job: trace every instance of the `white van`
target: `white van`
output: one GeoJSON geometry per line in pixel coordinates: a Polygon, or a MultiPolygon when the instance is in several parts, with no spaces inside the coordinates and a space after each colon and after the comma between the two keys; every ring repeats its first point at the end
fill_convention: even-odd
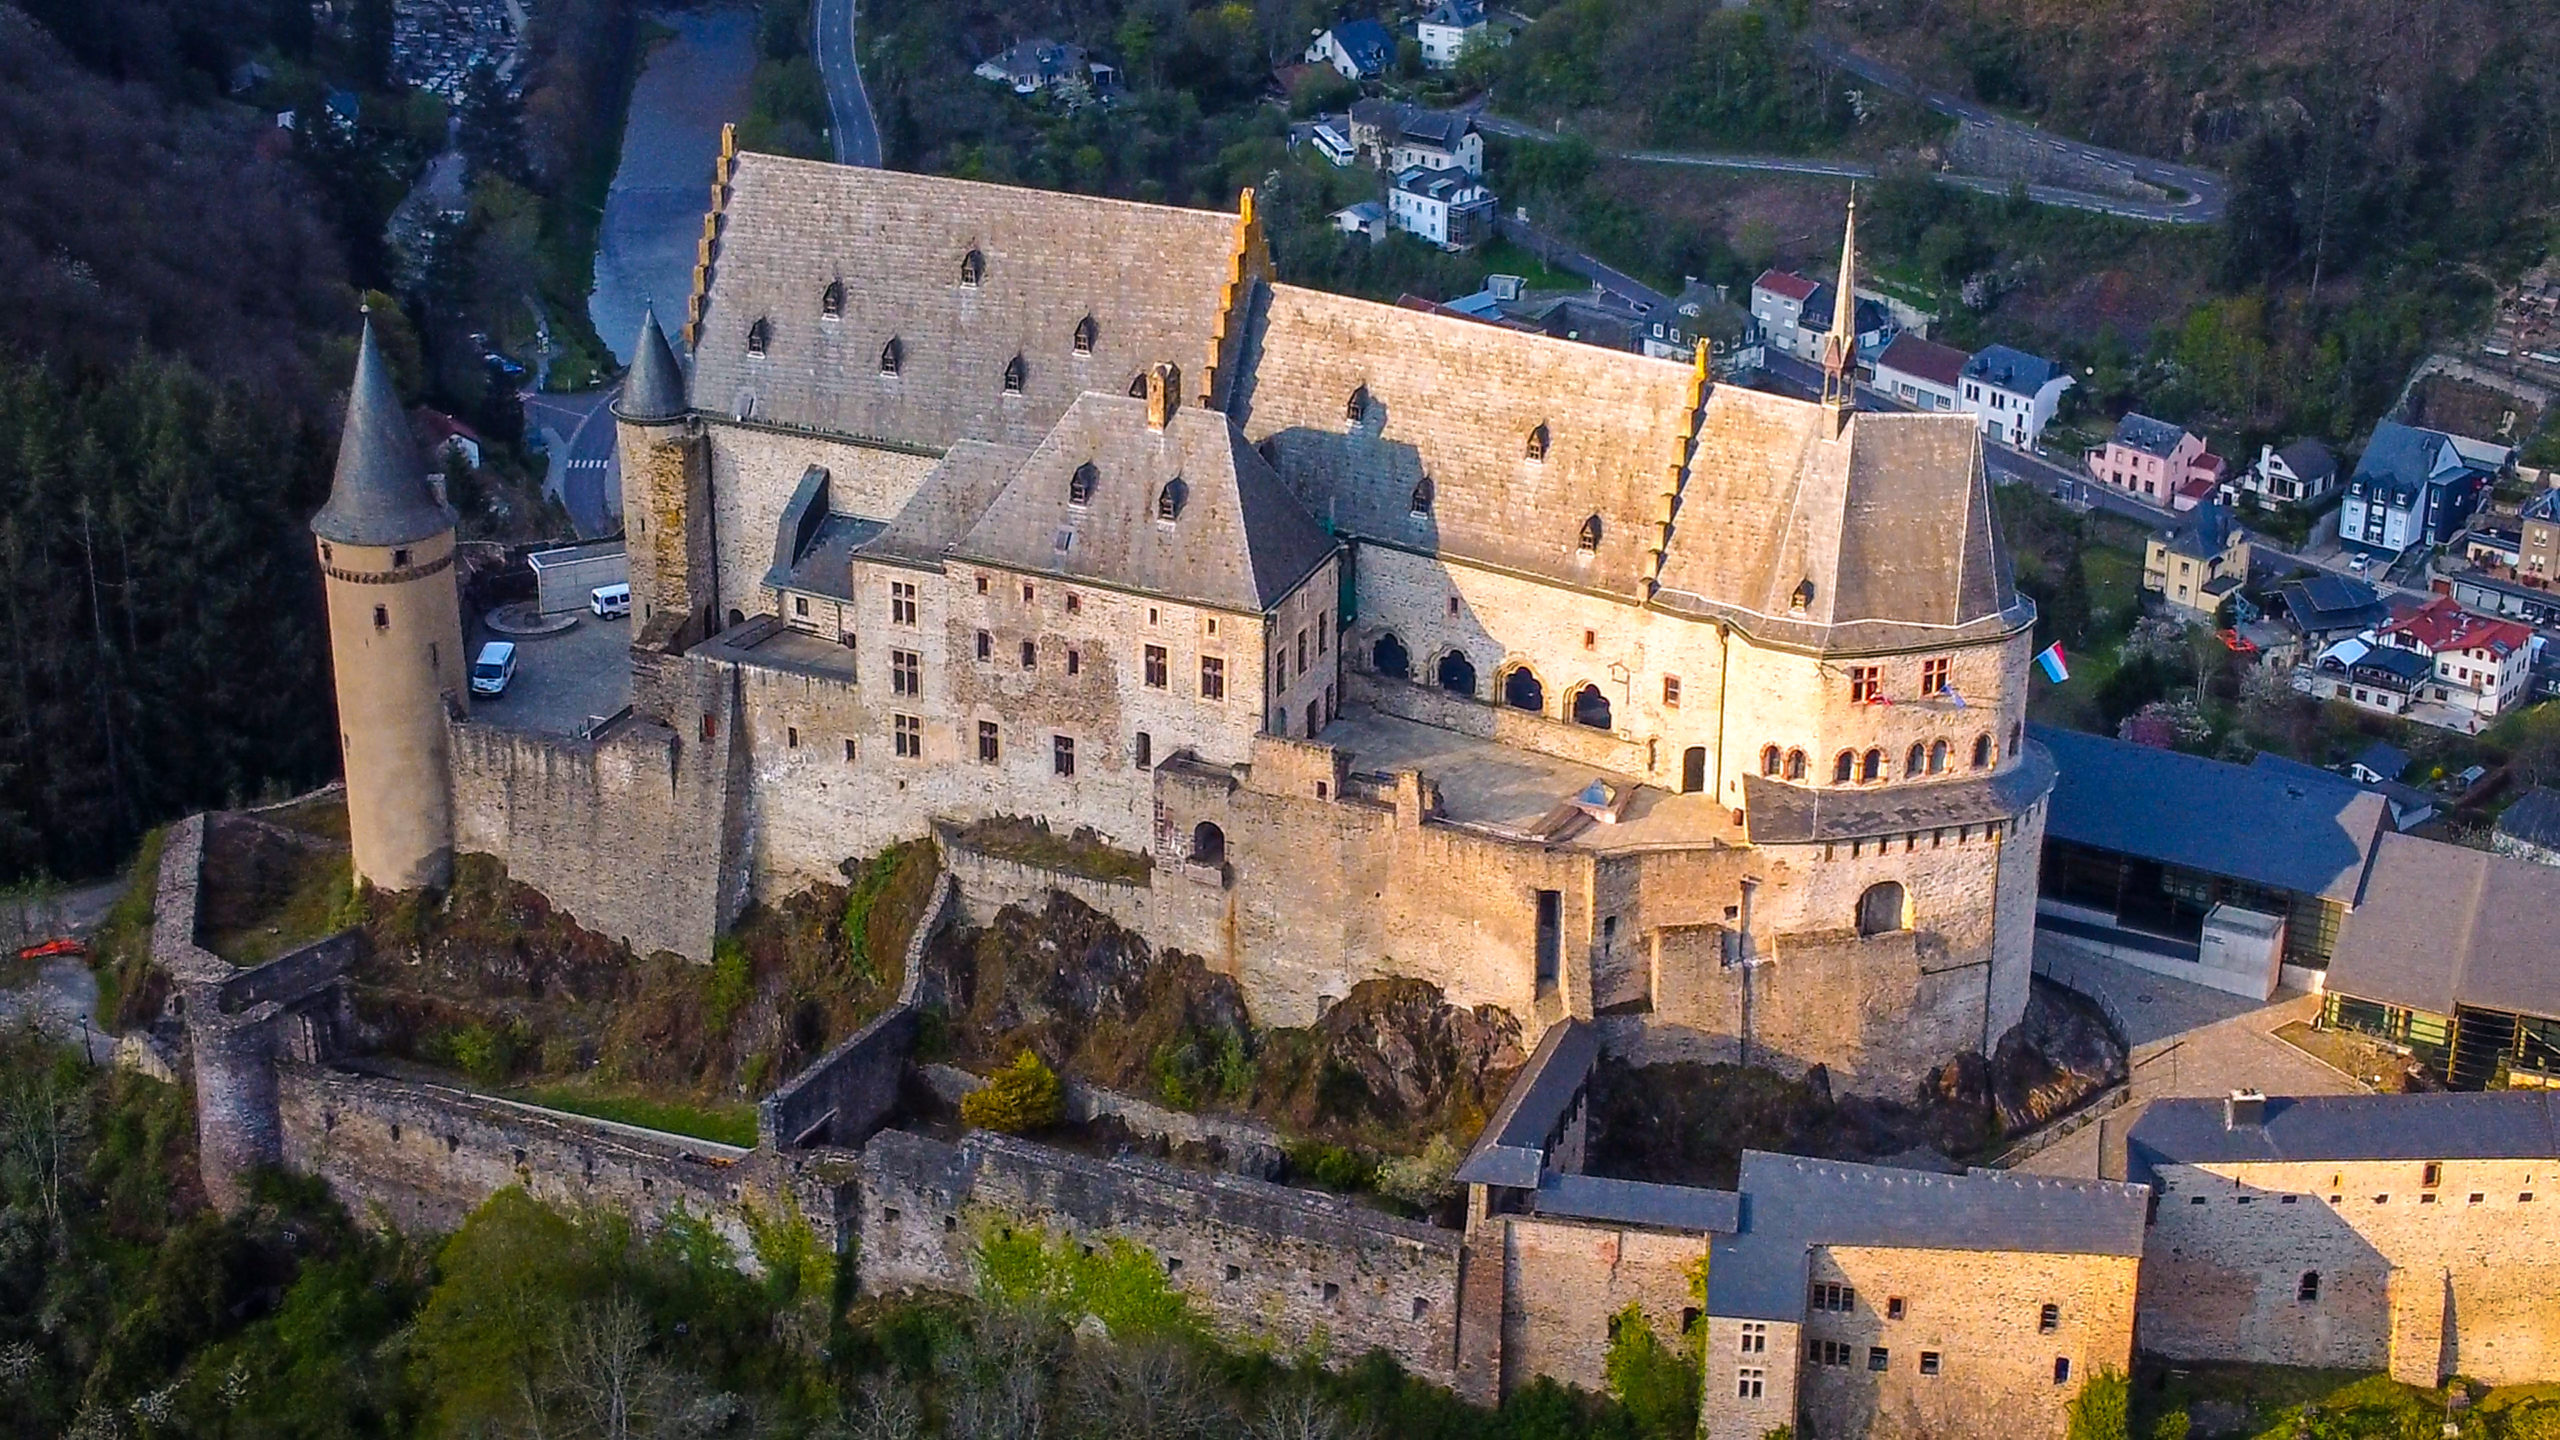
{"type": "Polygon", "coordinates": [[[628,583],[616,583],[592,588],[590,596],[590,608],[595,617],[608,619],[628,617],[631,607],[631,591],[628,583]]]}
{"type": "Polygon", "coordinates": [[[495,698],[503,695],[511,683],[516,671],[517,660],[516,647],[511,641],[491,641],[482,647],[470,673],[470,690],[475,697],[495,698]]]}

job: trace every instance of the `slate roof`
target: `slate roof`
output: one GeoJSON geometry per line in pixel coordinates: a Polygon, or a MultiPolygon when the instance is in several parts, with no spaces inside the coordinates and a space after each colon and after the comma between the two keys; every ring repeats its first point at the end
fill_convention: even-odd
{"type": "Polygon", "coordinates": [[[1374,73],[1393,62],[1395,49],[1393,39],[1378,19],[1365,17],[1333,26],[1331,32],[1336,43],[1364,73],[1374,73]]]}
{"type": "Polygon", "coordinates": [[[633,360],[612,406],[620,417],[641,421],[662,421],[682,417],[688,409],[685,374],[657,318],[652,304],[644,309],[644,320],[633,350],[633,360]]]}
{"type": "Polygon", "coordinates": [[[2008,633],[2032,622],[2033,604],[2018,597],[1993,515],[1979,428],[1967,415],[1855,413],[1835,436],[1831,412],[1817,404],[1721,385],[1709,396],[1688,478],[1665,548],[1657,603],[1680,612],[1727,618],[1762,640],[1846,649],[1964,642],[2008,633]],[[1810,583],[1811,594],[1800,613],[1792,603],[1799,586],[1810,583]]]}
{"type": "Polygon", "coordinates": [[[2348,663],[2349,672],[2363,671],[2398,682],[2404,688],[2416,685],[2431,676],[2434,668],[2431,661],[2416,651],[2378,645],[2369,648],[2348,663]]]}
{"type": "MultiPolygon", "coordinates": [[[[2051,792],[2056,780],[2055,760],[2042,746],[2029,744],[2015,765],[1983,777],[1851,787],[1806,787],[1754,774],[1744,775],[1746,825],[1751,844],[1760,845],[1860,839],[1987,823],[2016,816],[2051,792]]],[[[1964,746],[1957,745],[1958,760],[1964,759],[1964,746]]]]}
{"type": "Polygon", "coordinates": [[[2114,443],[2164,459],[2171,458],[2187,437],[2182,427],[2129,411],[2120,421],[2112,437],[2114,443]]]}
{"type": "Polygon", "coordinates": [[[2314,486],[2336,472],[2337,464],[2334,456],[2322,442],[2316,439],[2305,438],[2278,449],[2275,455],[2295,477],[2314,486]]]}
{"type": "Polygon", "coordinates": [[[862,557],[939,568],[951,547],[972,527],[1029,456],[1029,448],[961,440],[921,480],[916,492],[875,538],[861,548],[862,557]]]}
{"type": "Polygon", "coordinates": [[[2324,788],[2278,772],[2145,747],[2082,732],[2030,725],[2030,736],[2051,750],[2060,772],[2047,816],[2047,837],[2335,900],[2352,903],[2377,837],[2388,827],[2385,799],[2342,780],[2324,788]]]}
{"type": "Polygon", "coordinates": [[[1967,363],[1963,372],[1966,377],[1980,380],[2009,392],[2032,397],[2054,378],[2064,373],[2056,363],[2039,356],[2004,345],[1994,344],[1974,354],[1967,363]]]}
{"type": "Polygon", "coordinates": [[[1190,407],[1177,409],[1162,432],[1147,425],[1145,400],[1090,393],[1078,399],[951,549],[955,557],[1243,612],[1267,613],[1339,548],[1221,414],[1190,407]],[[1071,503],[1071,477],[1087,462],[1095,467],[1096,481],[1088,504],[1071,503]],[[1185,487],[1177,515],[1171,522],[1159,519],[1158,495],[1175,480],[1185,487]]]}
{"type": "Polygon", "coordinates": [[[1600,1033],[1589,1021],[1570,1018],[1550,1027],[1453,1177],[1460,1183],[1529,1188],[1540,1185],[1548,1140],[1581,1090],[1600,1049],[1600,1033]]]}
{"type": "Polygon", "coordinates": [[[2369,583],[2323,571],[2281,585],[2278,594],[2295,626],[2307,634],[2363,629],[2386,623],[2390,615],[2379,594],[2369,583]]]}
{"type": "Polygon", "coordinates": [[[1952,390],[1956,386],[1969,357],[1962,351],[1906,332],[1897,336],[1877,358],[1876,367],[1879,371],[1890,369],[1952,390]]]}
{"type": "Polygon", "coordinates": [[[2328,989],[2359,998],[2449,1015],[2457,1004],[2560,1018],[2560,868],[2400,834],[2387,834],[2376,849],[2360,900],[2341,925],[2328,974],[2328,989]]]}
{"type": "MultiPolygon", "coordinates": [[[[1827,282],[1818,283],[1803,305],[1797,328],[1814,333],[1827,333],[1837,308],[1835,287],[1827,282]]],[[[1888,327],[1890,316],[1883,304],[1861,297],[1855,304],[1854,319],[1857,334],[1866,335],[1888,327]]]]}
{"type": "Polygon", "coordinates": [[[2560,1158],[2560,1125],[2550,1091],[2520,1090],[2499,1092],[2266,1097],[2263,1124],[2227,1126],[2223,1099],[2165,1098],[2152,1101],[2127,1135],[2129,1176],[2139,1183],[2153,1183],[2159,1165],[2361,1161],[2417,1161],[2560,1158]]]}
{"type": "Polygon", "coordinates": [[[1982,1170],[1954,1176],[1745,1150],[1740,1167],[1739,1229],[1714,1241],[1707,1273],[1707,1312],[1717,1316],[1800,1322],[1806,1313],[1806,1268],[1810,1248],[1819,1245],[2139,1257],[2149,1194],[2143,1186],[1982,1170]]]}
{"type": "Polygon", "coordinates": [[[2241,530],[2232,511],[2217,501],[2197,505],[2180,523],[2163,532],[2170,553],[2200,560],[2218,560],[2229,548],[2241,530]]]}
{"type": "Polygon", "coordinates": [[[1690,367],[1287,285],[1261,290],[1229,407],[1251,441],[1269,443],[1281,475],[1312,513],[1337,532],[1415,551],[1443,554],[1567,585],[1633,598],[1642,595],[1664,506],[1688,450],[1693,382],[1690,367]],[[1579,551],[1580,528],[1592,513],[1603,522],[1595,551],[1579,551]],[[1529,436],[1542,423],[1550,432],[1545,460],[1526,459],[1529,436]],[[1413,513],[1414,491],[1427,474],[1432,483],[1429,513],[1413,513]],[[1369,409],[1356,425],[1345,416],[1354,391],[1365,391],[1369,409]]]}
{"type": "Polygon", "coordinates": [[[2535,787],[2513,801],[2500,815],[2495,827],[2498,833],[2519,841],[2548,849],[2560,849],[2560,791],[2547,787],[2535,787]]]}
{"type": "Polygon", "coordinates": [[[368,317],[364,324],[329,498],[309,523],[313,533],[325,541],[371,547],[396,547],[452,530],[456,519],[435,497],[427,481],[418,448],[368,317]]]}
{"type": "Polygon", "coordinates": [[[1535,1214],[1691,1233],[1733,1234],[1739,1227],[1740,1197],[1736,1192],[1572,1174],[1548,1174],[1539,1179],[1533,1209],[1535,1214]]]}
{"type": "Polygon", "coordinates": [[[2386,781],[2398,780],[2407,768],[2410,761],[2408,753],[2384,742],[2376,741],[2356,756],[2354,762],[2386,781]]]}
{"type": "Polygon", "coordinates": [[[2358,461],[2352,478],[2401,503],[2411,503],[2422,486],[2451,484],[2492,474],[2504,463],[2485,452],[2508,453],[2500,447],[2486,447],[2440,432],[2386,420],[2378,423],[2358,461]]]}
{"type": "Polygon", "coordinates": [[[1194,383],[1207,361],[1236,241],[1237,216],[746,153],[737,157],[716,249],[691,392],[698,409],[735,416],[751,396],[757,420],[938,449],[964,438],[1032,444],[1088,389],[1120,394],[1154,362],[1173,362],[1194,383]],[[846,287],[841,319],[822,318],[822,298],[831,282],[846,287]],[[1097,322],[1092,354],[1074,354],[1074,331],[1087,315],[1097,322]],[[1003,372],[1017,354],[1026,362],[1022,394],[1004,393],[1003,372]],[[770,324],[765,355],[749,356],[746,336],[759,317],[770,324]],[[882,348],[894,336],[902,349],[899,375],[880,374],[882,348]],[[963,257],[974,248],[985,260],[979,285],[962,284],[963,257]]]}

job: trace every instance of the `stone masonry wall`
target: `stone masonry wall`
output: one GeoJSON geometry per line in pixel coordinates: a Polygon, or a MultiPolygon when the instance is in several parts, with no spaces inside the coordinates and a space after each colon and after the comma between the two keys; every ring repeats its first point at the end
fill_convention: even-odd
{"type": "Polygon", "coordinates": [[[2145,1348],[2173,1358],[2388,1370],[2418,1385],[2457,1373],[2496,1385],[2541,1380],[2560,1372],[2560,1294],[2527,1278],[2560,1261],[2560,1171],[2549,1161],[2444,1160],[2430,1186],[2423,1160],[2162,1167],[2155,1222],[2146,1235],[2141,1318],[2145,1348]],[[2305,1276],[2318,1276],[2306,1300],[2305,1276]]]}
{"type": "Polygon", "coordinates": [[[883,1131],[860,1156],[860,1286],[871,1295],[907,1286],[975,1292],[977,1245],[987,1227],[1034,1226],[1073,1242],[1126,1241],[1159,1258],[1170,1279],[1229,1341],[1287,1352],[1323,1345],[1338,1362],[1381,1347],[1419,1377],[1444,1386],[1454,1379],[1459,1235],[1390,1218],[1334,1198],[1230,1176],[1208,1175],[1137,1159],[1100,1160],[977,1131],[953,1145],[902,1131],[883,1131]]]}
{"type": "Polygon", "coordinates": [[[1682,1345],[1685,1328],[1703,1308],[1691,1278],[1702,1273],[1711,1238],[1545,1218],[1496,1216],[1471,1236],[1471,1245],[1499,1245],[1504,1259],[1502,1279],[1502,1383],[1505,1393],[1540,1375],[1597,1392],[1605,1390],[1611,1318],[1633,1303],[1666,1344],[1682,1345]]]}
{"type": "MultiPolygon", "coordinates": [[[[1795,1354],[1770,1354],[1771,1367],[1797,1366],[1801,1434],[1808,1440],[1838,1440],[1880,1433],[2061,1437],[2068,1404],[2100,1366],[2127,1372],[2132,1358],[2137,1261],[2134,1257],[1818,1246],[1808,1261],[1808,1284],[1847,1284],[1856,1292],[1851,1312],[1809,1312],[1795,1354]],[[1818,1348],[1824,1341],[1847,1345],[1846,1364],[1827,1363],[1818,1348]],[[2055,1306],[2053,1329],[2043,1326],[2046,1305],[2055,1306]],[[1937,1356],[1935,1375],[1921,1371],[1929,1355],[1937,1356]],[[1904,1313],[1890,1316],[1897,1299],[1904,1313]]],[[[1731,1390],[1730,1359],[1715,1357],[1706,1388],[1711,1403],[1731,1390]]]]}

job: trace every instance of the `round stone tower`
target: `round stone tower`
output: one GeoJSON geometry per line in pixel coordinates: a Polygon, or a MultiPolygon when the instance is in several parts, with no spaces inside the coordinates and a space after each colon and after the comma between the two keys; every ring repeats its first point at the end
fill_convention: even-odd
{"type": "Polygon", "coordinates": [[[331,495],[311,523],[324,575],[355,877],[387,891],[439,886],[450,879],[454,840],[446,720],[467,708],[469,656],[465,655],[455,575],[455,517],[433,494],[368,318],[362,339],[331,495]]]}

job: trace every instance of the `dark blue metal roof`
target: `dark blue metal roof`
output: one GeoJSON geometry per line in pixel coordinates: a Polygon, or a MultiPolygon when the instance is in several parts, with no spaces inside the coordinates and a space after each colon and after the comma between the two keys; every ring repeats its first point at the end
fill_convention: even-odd
{"type": "Polygon", "coordinates": [[[2139,1257],[2149,1196],[2141,1186],[1981,1170],[1958,1176],[1748,1151],[1741,1161],[1739,1229],[1713,1243],[1708,1273],[1708,1311],[1716,1316],[1797,1321],[1806,1313],[1806,1256],[1815,1245],[2099,1255],[2139,1257]]]}

